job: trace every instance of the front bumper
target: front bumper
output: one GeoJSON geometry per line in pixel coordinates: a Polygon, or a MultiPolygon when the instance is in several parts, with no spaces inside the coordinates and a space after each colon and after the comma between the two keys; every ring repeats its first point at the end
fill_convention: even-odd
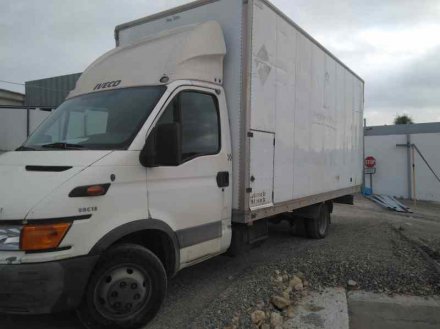
{"type": "Polygon", "coordinates": [[[0,265],[0,313],[40,314],[51,313],[75,309],[79,305],[91,272],[99,256],[88,256],[59,261],[31,264],[9,265],[0,265]]]}

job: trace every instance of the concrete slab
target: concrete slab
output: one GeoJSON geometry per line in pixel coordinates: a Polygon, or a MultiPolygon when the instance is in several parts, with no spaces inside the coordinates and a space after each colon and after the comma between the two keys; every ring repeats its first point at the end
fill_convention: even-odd
{"type": "Polygon", "coordinates": [[[329,288],[320,293],[313,292],[302,300],[299,304],[295,306],[295,314],[293,318],[286,321],[283,327],[285,329],[349,329],[349,322],[346,295],[345,289],[341,288],[329,288]]]}
{"type": "Polygon", "coordinates": [[[429,298],[409,296],[395,296],[391,297],[386,295],[370,293],[360,291],[356,292],[350,292],[348,295],[348,304],[350,320],[350,329],[436,329],[440,328],[440,298],[429,298]]]}

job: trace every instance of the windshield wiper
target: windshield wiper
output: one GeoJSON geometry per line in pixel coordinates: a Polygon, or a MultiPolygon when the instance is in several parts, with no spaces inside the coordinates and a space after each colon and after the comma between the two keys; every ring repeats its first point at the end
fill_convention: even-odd
{"type": "Polygon", "coordinates": [[[59,142],[55,143],[48,144],[42,145],[41,146],[42,148],[46,148],[61,149],[82,149],[85,147],[82,145],[78,144],[74,144],[59,142]]]}
{"type": "Polygon", "coordinates": [[[18,151],[35,151],[35,148],[30,147],[26,146],[20,146],[20,147],[15,150],[18,151]]]}

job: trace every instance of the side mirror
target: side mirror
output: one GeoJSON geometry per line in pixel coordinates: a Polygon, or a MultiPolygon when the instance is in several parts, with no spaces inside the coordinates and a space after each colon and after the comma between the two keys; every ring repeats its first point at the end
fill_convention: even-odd
{"type": "Polygon", "coordinates": [[[146,167],[169,166],[176,166],[180,164],[181,160],[181,131],[179,123],[172,123],[168,124],[163,124],[159,125],[152,130],[140,154],[139,158],[142,165],[146,167]]]}

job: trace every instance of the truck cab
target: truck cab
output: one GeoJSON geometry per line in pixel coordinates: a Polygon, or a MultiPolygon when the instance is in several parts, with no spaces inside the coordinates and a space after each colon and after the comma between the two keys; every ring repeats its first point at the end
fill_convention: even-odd
{"type": "Polygon", "coordinates": [[[12,313],[46,313],[76,308],[87,327],[106,328],[114,325],[126,328],[138,327],[152,318],[159,308],[165,293],[166,279],[185,267],[226,251],[231,242],[232,164],[230,127],[223,82],[223,59],[227,51],[219,23],[211,22],[187,26],[151,36],[139,42],[112,50],[90,65],[66,100],[29,138],[17,151],[4,154],[0,158],[0,311],[12,313]]]}

